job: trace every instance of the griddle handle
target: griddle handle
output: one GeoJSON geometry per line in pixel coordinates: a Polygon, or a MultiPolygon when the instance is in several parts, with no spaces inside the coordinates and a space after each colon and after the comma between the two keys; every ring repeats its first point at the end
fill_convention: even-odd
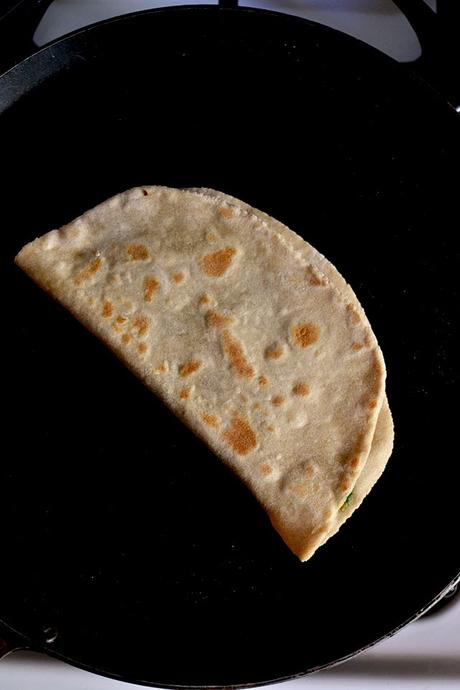
{"type": "Polygon", "coordinates": [[[37,48],[33,41],[33,35],[41,19],[44,15],[52,0],[0,0],[0,74],[21,60],[36,52],[37,48]]]}
{"type": "Polygon", "coordinates": [[[422,0],[393,0],[406,17],[417,35],[421,44],[422,54],[417,60],[406,64],[408,68],[412,69],[418,74],[446,99],[456,110],[460,111],[460,0],[437,0],[437,14],[422,0]]]}

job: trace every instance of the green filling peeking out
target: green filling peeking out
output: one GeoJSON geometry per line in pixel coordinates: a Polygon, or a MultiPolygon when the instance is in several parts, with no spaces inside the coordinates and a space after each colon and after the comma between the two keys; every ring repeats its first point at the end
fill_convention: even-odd
{"type": "Polygon", "coordinates": [[[342,511],[346,510],[349,506],[351,502],[352,494],[353,496],[353,490],[346,498],[340,509],[342,511]]]}

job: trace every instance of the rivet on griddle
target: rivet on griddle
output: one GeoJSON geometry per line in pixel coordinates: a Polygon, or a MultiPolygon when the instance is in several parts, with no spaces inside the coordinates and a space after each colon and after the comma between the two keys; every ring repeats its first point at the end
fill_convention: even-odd
{"type": "Polygon", "coordinates": [[[55,627],[51,626],[50,626],[43,628],[43,637],[46,644],[50,644],[54,643],[58,636],[58,631],[55,627]]]}

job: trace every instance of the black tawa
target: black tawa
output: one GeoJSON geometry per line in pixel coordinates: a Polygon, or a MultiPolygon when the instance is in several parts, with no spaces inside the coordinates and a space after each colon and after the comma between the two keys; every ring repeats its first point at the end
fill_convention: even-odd
{"type": "MultiPolygon", "coordinates": [[[[65,37],[24,60],[0,77],[2,405],[0,616],[4,626],[3,652],[17,645],[42,650],[83,668],[132,682],[178,687],[262,684],[310,672],[347,658],[400,628],[430,606],[459,577],[458,522],[459,453],[458,448],[459,175],[460,121],[452,105],[414,72],[361,43],[313,23],[275,13],[245,9],[197,6],[148,11],[107,21],[65,37]],[[308,563],[302,565],[280,540],[251,494],[106,349],[14,266],[12,259],[25,242],[70,220],[112,194],[140,184],[211,187],[234,195],[282,220],[326,255],[356,290],[383,349],[388,369],[388,395],[395,422],[395,448],[386,471],[359,511],[308,563]]],[[[24,24],[49,3],[27,3],[24,24]]],[[[2,26],[15,27],[13,11],[2,26]]]]}

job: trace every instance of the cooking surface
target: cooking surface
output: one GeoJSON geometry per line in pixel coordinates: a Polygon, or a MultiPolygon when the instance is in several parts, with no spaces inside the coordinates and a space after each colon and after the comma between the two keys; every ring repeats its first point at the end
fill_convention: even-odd
{"type": "MultiPolygon", "coordinates": [[[[24,524],[24,544],[27,547],[23,554],[19,554],[18,566],[22,565],[23,571],[18,570],[18,591],[33,599],[39,613],[40,602],[37,603],[36,592],[27,591],[27,569],[40,567],[41,577],[41,597],[48,598],[48,602],[56,601],[55,620],[49,623],[59,623],[59,615],[62,614],[58,606],[59,598],[63,594],[59,592],[60,570],[62,563],[56,570],[50,564],[56,563],[56,551],[49,551],[47,555],[42,544],[33,544],[33,530],[42,521],[48,531],[49,541],[46,548],[50,549],[53,545],[62,549],[62,554],[65,556],[65,567],[75,574],[74,586],[88,593],[85,610],[73,611],[73,615],[82,620],[86,614],[90,623],[90,617],[104,613],[110,617],[105,621],[112,626],[111,642],[114,643],[116,639],[113,633],[116,630],[118,615],[123,619],[123,598],[118,601],[119,609],[111,619],[109,611],[104,610],[104,600],[110,588],[113,594],[118,589],[122,593],[127,578],[126,561],[123,561],[130,552],[142,560],[142,554],[147,549],[162,549],[165,545],[161,543],[161,533],[159,544],[146,541],[147,532],[141,529],[139,535],[135,531],[136,523],[141,526],[155,514],[155,501],[146,485],[141,491],[137,501],[129,504],[129,512],[123,521],[123,512],[112,508],[123,506],[123,491],[134,492],[140,490],[136,474],[137,469],[142,469],[143,445],[133,448],[128,438],[126,441],[126,458],[137,457],[137,463],[129,461],[128,474],[125,475],[120,470],[114,472],[110,466],[94,468],[80,464],[78,465],[78,459],[84,456],[84,447],[80,447],[78,439],[72,439],[73,420],[68,417],[67,410],[57,410],[52,418],[56,429],[55,441],[49,446],[49,435],[41,436],[40,414],[34,419],[34,433],[37,433],[39,442],[44,444],[52,453],[46,466],[27,466],[12,469],[18,476],[25,471],[29,478],[27,498],[38,507],[42,504],[43,492],[46,496],[47,511],[37,515],[37,525],[24,524]],[[53,484],[46,482],[56,470],[61,471],[61,490],[65,477],[69,478],[67,468],[60,469],[60,451],[69,438],[72,439],[70,455],[79,471],[70,476],[71,490],[69,493],[54,494],[53,484]],[[110,539],[113,538],[113,555],[116,554],[115,570],[110,571],[117,576],[107,579],[108,573],[97,569],[101,543],[107,552],[110,553],[110,539]],[[113,491],[115,498],[120,500],[105,505],[108,506],[102,510],[103,521],[91,526],[91,510],[97,513],[101,508],[99,498],[104,492],[113,491]],[[72,559],[78,560],[79,549],[93,554],[92,568],[73,569],[72,559]],[[53,523],[53,511],[64,511],[67,517],[67,534],[65,534],[60,525],[53,523]],[[93,480],[92,490],[87,494],[87,477],[90,475],[93,480]],[[79,532],[89,536],[89,542],[85,543],[78,539],[79,532]],[[113,533],[113,521],[115,518],[118,534],[113,533]],[[97,612],[91,602],[98,602],[99,614],[97,612]],[[28,553],[31,560],[24,560],[24,553],[28,553]],[[21,578],[24,578],[25,589],[21,589],[21,578]],[[33,490],[40,488],[41,496],[33,490]],[[113,536],[107,539],[108,532],[113,536]],[[115,542],[118,542],[118,548],[115,548],[115,542]],[[105,526],[110,527],[106,533],[105,526]],[[124,547],[120,550],[120,542],[124,547]]],[[[200,487],[200,471],[204,477],[209,476],[210,471],[218,486],[220,481],[231,482],[223,478],[224,469],[214,465],[212,458],[203,457],[199,467],[195,468],[192,474],[184,465],[184,459],[177,459],[177,447],[169,449],[181,466],[179,476],[172,470],[160,479],[165,482],[172,496],[180,495],[194,516],[194,529],[201,519],[200,532],[203,538],[200,543],[194,545],[191,534],[184,536],[187,550],[186,557],[191,561],[193,568],[189,569],[187,577],[191,578],[187,583],[191,598],[187,605],[195,606],[197,602],[204,612],[213,603],[213,589],[209,571],[205,573],[202,569],[202,563],[206,562],[206,547],[213,548],[214,535],[212,526],[207,524],[206,501],[209,507],[209,514],[217,515],[221,532],[219,535],[219,554],[235,553],[234,557],[226,560],[226,570],[229,566],[235,568],[232,577],[241,594],[241,585],[245,592],[244,596],[254,606],[254,612],[266,620],[266,626],[274,625],[273,612],[258,607],[257,599],[262,591],[269,594],[278,592],[278,578],[280,577],[277,566],[273,569],[268,555],[273,548],[287,565],[290,556],[280,551],[281,546],[276,544],[275,538],[267,533],[267,543],[257,543],[253,559],[245,558],[244,574],[240,571],[241,553],[248,555],[253,549],[251,545],[265,530],[259,530],[260,513],[253,508],[253,504],[235,482],[233,496],[238,496],[238,508],[241,519],[247,516],[251,529],[240,529],[235,543],[231,516],[234,505],[231,504],[231,495],[214,500],[200,487]],[[197,514],[194,513],[193,500],[200,501],[200,509],[197,514]],[[187,498],[187,487],[194,491],[193,499],[187,498]],[[261,568],[264,570],[263,587],[260,585],[261,568]]],[[[384,554],[377,548],[379,543],[384,544],[387,537],[386,531],[393,529],[396,532],[400,526],[392,523],[391,511],[388,510],[384,495],[386,480],[384,476],[381,487],[376,489],[375,499],[367,507],[365,505],[361,517],[358,515],[353,520],[358,528],[349,552],[350,543],[347,541],[347,527],[344,528],[344,535],[335,537],[337,545],[333,560],[326,554],[320,559],[324,568],[329,557],[331,569],[327,588],[321,590],[321,596],[325,597],[322,604],[323,611],[343,610],[341,618],[345,627],[350,615],[356,620],[361,614],[366,617],[365,607],[359,612],[343,606],[341,594],[336,586],[337,578],[333,576],[335,571],[332,567],[339,562],[343,564],[339,575],[342,584],[354,586],[353,577],[360,576],[359,561],[364,558],[366,550],[374,548],[375,563],[380,564],[380,569],[375,572],[375,578],[372,583],[363,582],[361,589],[364,588],[363,601],[367,601],[369,625],[372,627],[372,610],[388,610],[388,624],[391,628],[392,612],[386,607],[392,603],[390,593],[385,591],[385,582],[392,583],[392,577],[398,577],[398,584],[404,595],[408,615],[423,603],[426,596],[423,584],[424,571],[428,566],[424,554],[425,541],[430,541],[430,526],[426,511],[421,516],[421,527],[425,531],[420,535],[420,543],[404,543],[404,534],[399,548],[401,548],[401,559],[420,559],[420,580],[411,582],[408,577],[405,579],[404,565],[398,574],[386,572],[384,554]],[[375,519],[377,543],[373,545],[361,541],[365,534],[365,521],[375,519]],[[380,526],[378,526],[377,516],[385,515],[385,521],[380,520],[380,526]]],[[[147,401],[148,392],[141,390],[140,384],[131,380],[128,374],[121,371],[113,361],[107,361],[105,355],[88,335],[88,338],[79,332],[80,327],[62,315],[62,332],[58,343],[55,339],[50,339],[45,330],[42,337],[35,344],[36,349],[20,374],[27,379],[27,367],[32,369],[43,366],[43,387],[51,385],[55,395],[65,396],[67,388],[66,377],[60,374],[50,381],[46,373],[58,364],[59,372],[67,372],[68,362],[61,345],[67,338],[70,344],[74,337],[78,339],[82,361],[72,360],[72,378],[77,381],[78,394],[82,399],[85,395],[85,381],[88,381],[88,370],[84,358],[87,357],[93,370],[89,373],[96,379],[101,377],[113,396],[113,407],[107,411],[112,414],[113,429],[123,428],[123,424],[134,429],[138,420],[136,414],[146,414],[144,401],[147,401]],[[116,405],[117,388],[111,388],[111,382],[122,379],[122,386],[133,391],[137,404],[118,418],[120,407],[116,405]]],[[[403,209],[401,217],[382,204],[382,215],[379,219],[375,230],[384,240],[381,253],[387,258],[386,276],[391,270],[391,276],[402,270],[402,264],[398,267],[388,242],[395,241],[398,223],[405,227],[407,223],[404,214],[412,214],[416,222],[425,227],[431,223],[434,226],[440,212],[445,214],[445,219],[449,217],[450,208],[428,209],[428,218],[426,217],[426,209],[421,212],[420,201],[433,183],[441,185],[443,181],[448,185],[448,181],[441,178],[433,181],[428,173],[430,169],[425,151],[423,155],[418,152],[418,139],[415,132],[413,138],[408,142],[403,135],[406,127],[408,132],[411,124],[418,119],[415,104],[412,109],[412,100],[407,103],[407,111],[404,114],[400,136],[403,141],[408,162],[414,156],[419,156],[420,165],[428,172],[421,189],[410,189],[408,206],[403,209]]],[[[337,253],[337,265],[341,268],[340,258],[346,255],[345,246],[341,247],[341,241],[350,246],[350,242],[356,242],[363,252],[370,251],[370,244],[366,245],[366,218],[375,199],[372,195],[376,180],[362,178],[364,193],[362,198],[361,215],[356,218],[355,237],[342,237],[339,235],[330,240],[325,230],[331,219],[325,221],[323,217],[323,228],[317,225],[305,235],[334,261],[334,252],[337,253]],[[318,233],[316,238],[311,233],[318,233]],[[364,240],[364,245],[359,240],[364,240]]],[[[104,155],[110,151],[109,142],[102,136],[101,169],[86,170],[79,179],[74,170],[68,169],[68,178],[60,180],[57,176],[54,179],[57,202],[55,206],[55,217],[52,222],[64,221],[65,214],[84,209],[71,209],[71,199],[77,196],[66,191],[66,183],[70,179],[74,185],[81,185],[81,189],[89,190],[94,187],[96,177],[101,174],[101,170],[110,173],[104,177],[107,191],[111,191],[110,170],[104,165],[104,155]]],[[[351,262],[346,273],[353,285],[356,285],[359,295],[366,304],[372,322],[379,321],[378,317],[384,306],[376,290],[373,290],[373,281],[377,287],[378,281],[383,279],[382,269],[378,269],[375,275],[375,267],[372,264],[364,272],[366,274],[361,282],[353,279],[353,274],[362,275],[359,263],[351,262]]],[[[426,397],[430,392],[429,376],[424,391],[409,386],[416,386],[418,368],[427,366],[423,359],[424,354],[408,342],[403,346],[412,347],[419,358],[408,373],[396,366],[393,370],[399,374],[390,381],[390,400],[392,395],[396,398],[398,386],[406,375],[409,377],[407,383],[414,400],[418,400],[419,410],[423,416],[417,418],[417,427],[423,426],[424,409],[427,414],[426,397]]],[[[81,150],[84,150],[84,143],[78,140],[79,115],[84,121],[85,105],[77,98],[75,103],[72,102],[72,95],[76,95],[77,91],[72,91],[72,84],[66,84],[62,92],[62,103],[73,108],[70,119],[76,127],[71,131],[77,133],[75,142],[62,130],[66,159],[77,160],[78,144],[82,144],[81,150]]],[[[187,621],[185,624],[182,618],[179,626],[174,619],[174,609],[169,610],[169,618],[165,618],[166,612],[163,611],[156,621],[153,619],[147,623],[152,634],[163,643],[169,638],[172,640],[194,633],[193,624],[187,632],[187,621]]],[[[45,299],[37,295],[34,288],[23,283],[23,297],[27,297],[31,320],[25,331],[25,353],[27,349],[28,328],[34,325],[40,330],[39,320],[34,322],[34,314],[44,314],[51,321],[56,317],[55,307],[45,303],[45,299]],[[43,306],[44,312],[39,311],[43,306]]],[[[415,458],[410,478],[402,478],[397,492],[391,497],[395,505],[405,500],[405,496],[422,495],[426,486],[426,478],[418,476],[415,458]]],[[[312,182],[320,189],[318,174],[325,190],[329,182],[334,188],[340,188],[337,181],[342,174],[345,180],[347,175],[354,174],[354,163],[350,158],[349,168],[343,170],[328,169],[326,163],[315,168],[315,178],[310,173],[312,182]]],[[[230,589],[225,592],[225,606],[218,613],[220,615],[210,616],[209,621],[212,625],[212,631],[225,629],[228,621],[225,616],[228,615],[231,619],[235,592],[230,589]]],[[[333,126],[348,127],[347,132],[353,131],[353,121],[347,121],[346,109],[331,110],[331,140],[325,141],[323,151],[327,155],[333,147],[333,126]]],[[[165,585],[166,580],[158,580],[154,571],[141,572],[138,584],[143,589],[144,598],[148,583],[152,587],[152,603],[165,593],[157,588],[165,585]]],[[[390,361],[398,362],[398,339],[388,330],[381,328],[377,334],[381,340],[390,361]]],[[[92,425],[92,434],[96,438],[100,430],[98,425],[98,393],[91,392],[91,400],[89,400],[89,412],[85,408],[86,420],[92,425]]],[[[274,215],[280,215],[282,220],[291,221],[291,225],[297,229],[305,216],[300,208],[296,209],[294,202],[285,216],[281,206],[276,213],[276,202],[274,208],[265,210],[272,211],[274,215]]],[[[387,132],[386,127],[375,131],[374,149],[372,152],[379,156],[385,151],[385,147],[391,143],[387,138],[389,130],[394,133],[394,128],[391,126],[387,132]]],[[[135,629],[130,630],[127,620],[123,620],[122,630],[128,630],[128,638],[118,640],[117,647],[121,655],[127,652],[126,645],[131,647],[136,641],[138,631],[135,629]]],[[[36,197],[32,193],[32,202],[34,202],[34,221],[42,232],[50,228],[40,226],[44,222],[45,208],[40,209],[39,189],[34,190],[36,197]]],[[[396,305],[402,298],[403,304],[408,304],[405,314],[408,319],[417,317],[413,310],[415,305],[403,290],[402,296],[398,291],[392,296],[390,284],[390,297],[396,305]]],[[[38,162],[46,157],[46,135],[44,141],[38,143],[24,130],[25,141],[33,147],[38,162]]],[[[184,554],[178,555],[176,560],[173,557],[169,565],[170,594],[172,599],[173,590],[177,583],[174,579],[175,572],[181,577],[180,559],[184,554]]],[[[172,162],[169,169],[165,167],[166,175],[170,175],[171,183],[198,184],[191,180],[187,165],[181,171],[184,180],[175,181],[172,162]]],[[[398,246],[398,252],[414,258],[411,242],[416,242],[416,238],[405,237],[398,246]]],[[[245,194],[240,195],[255,203],[257,202],[257,190],[254,199],[247,195],[254,193],[252,179],[248,176],[245,182],[243,174],[241,182],[245,194]]],[[[312,218],[321,219],[321,202],[326,203],[325,192],[320,200],[316,195],[309,211],[312,218]]],[[[60,127],[59,113],[51,114],[43,133],[52,133],[52,126],[60,127]]],[[[310,156],[303,159],[310,164],[313,159],[318,163],[320,152],[318,142],[310,147],[310,156]]],[[[342,205],[336,219],[339,223],[341,214],[347,213],[349,199],[344,190],[339,200],[342,205]]],[[[432,261],[443,260],[443,243],[433,249],[432,261]]],[[[196,442],[188,436],[178,441],[186,455],[190,445],[196,442]]],[[[209,648],[202,649],[202,663],[212,668],[213,656],[208,658],[209,648]]],[[[147,119],[143,122],[144,127],[133,130],[133,136],[141,133],[145,137],[149,134],[147,119]]],[[[434,360],[429,361],[440,362],[445,354],[442,348],[439,351],[433,349],[434,360]]],[[[293,141],[290,141],[286,120],[281,119],[282,126],[286,127],[287,145],[293,144],[290,150],[297,150],[293,141]]],[[[199,184],[206,184],[204,163],[201,168],[197,166],[197,174],[201,175],[199,184]]],[[[333,683],[335,680],[343,682],[344,676],[340,676],[341,671],[329,671],[333,683]]],[[[429,326],[443,330],[443,316],[441,312],[438,315],[440,322],[432,323],[429,326]]],[[[406,409],[400,399],[396,407],[403,418],[406,409]]],[[[346,103],[346,92],[342,99],[331,100],[331,106],[346,103]]],[[[387,472],[398,473],[397,457],[387,472]]],[[[312,569],[308,571],[313,583],[317,567],[312,560],[312,569]]],[[[107,122],[96,122],[96,132],[92,134],[95,143],[97,141],[97,127],[107,125],[107,122]]],[[[243,630],[243,639],[250,643],[251,630],[243,630]]],[[[265,175],[264,180],[269,191],[271,182],[266,171],[259,172],[265,175]]],[[[449,675],[452,676],[452,667],[455,671],[455,663],[443,663],[445,668],[449,668],[449,675]]],[[[421,251],[419,258],[415,250],[415,261],[422,260],[423,250],[418,244],[415,249],[421,251]]],[[[302,127],[301,119],[294,117],[291,123],[293,126],[302,127]]],[[[26,210],[19,209],[20,222],[25,223],[26,210]]],[[[370,160],[371,152],[360,152],[365,161],[370,160]]],[[[163,418],[159,407],[156,412],[166,425],[169,423],[167,417],[163,418]]],[[[166,150],[159,145],[157,155],[166,156],[166,150]]],[[[433,348],[440,330],[431,334],[433,348]]],[[[14,175],[17,164],[19,170],[20,161],[15,161],[11,169],[14,175]]],[[[148,161],[145,162],[140,174],[146,175],[148,161]]],[[[121,142],[123,155],[127,155],[126,143],[121,142]]],[[[178,534],[182,526],[177,522],[173,527],[178,534]]],[[[105,450],[115,441],[109,439],[105,442],[105,450]]],[[[322,676],[308,680],[310,683],[319,682],[322,676]]],[[[292,569],[292,584],[297,582],[297,577],[292,569]]],[[[216,593],[221,585],[217,579],[214,585],[216,593]]],[[[195,127],[199,127],[199,121],[187,121],[195,127]]],[[[415,513],[407,521],[417,523],[415,513]]],[[[417,624],[426,628],[431,623],[428,621],[417,624]]],[[[428,290],[424,297],[429,303],[431,293],[428,290]]],[[[94,682],[113,683],[113,681],[94,679],[94,682]]],[[[129,169],[125,172],[126,181],[130,180],[129,169]]],[[[12,669],[19,663],[12,660],[10,663],[12,669]]],[[[275,616],[282,617],[281,609],[275,612],[275,616]]],[[[33,400],[29,400],[30,412],[33,408],[33,400]]],[[[440,448],[433,448],[433,458],[440,448]]],[[[404,676],[404,666],[400,664],[401,674],[404,676]]],[[[183,119],[178,117],[177,124],[183,124],[183,119]]],[[[423,265],[429,276],[429,265],[423,265]]],[[[436,562],[436,551],[430,557],[436,562]]],[[[413,404],[410,396],[405,404],[413,404]]],[[[273,199],[277,196],[272,192],[268,196],[273,199]]],[[[75,675],[71,682],[80,682],[75,675]]],[[[314,640],[309,639],[307,644],[314,645],[314,640]]],[[[100,190],[101,199],[105,194],[105,190],[100,190]]],[[[193,149],[187,149],[188,154],[194,154],[193,149]]],[[[384,170],[377,173],[385,178],[384,170]]],[[[305,644],[305,641],[299,640],[295,644],[305,644]]],[[[436,547],[440,549],[443,546],[439,541],[436,547]]],[[[136,656],[130,648],[130,653],[133,654],[133,664],[136,656]]],[[[298,602],[292,600],[292,606],[297,606],[298,602]]],[[[404,180],[398,180],[404,189],[404,180]]],[[[101,403],[107,404],[108,401],[101,398],[101,403]]],[[[426,452],[426,442],[423,440],[424,452],[426,452]]],[[[171,506],[171,516],[174,515],[174,507],[171,506]]],[[[176,659],[180,668],[182,659],[176,659]]],[[[331,644],[335,631],[330,634],[331,644]]],[[[4,667],[0,667],[0,680],[4,667]]],[[[25,412],[21,401],[21,413],[25,412]]],[[[116,129],[116,123],[109,124],[116,129]]],[[[260,195],[260,201],[263,201],[264,195],[260,195]]],[[[7,500],[14,500],[10,494],[7,500]]],[[[107,597],[107,605],[110,603],[110,597],[107,597]]],[[[54,155],[59,155],[59,151],[55,150],[54,155]]],[[[125,115],[120,111],[120,119],[125,115]]],[[[25,328],[23,318],[21,328],[25,328]]],[[[55,474],[52,476],[57,485],[55,474]]],[[[145,599],[138,604],[144,605],[145,599]]],[[[433,162],[439,164],[439,158],[433,162]]],[[[276,601],[272,602],[276,610],[276,601]]],[[[238,190],[227,189],[236,193],[238,190]]],[[[405,419],[410,426],[410,419],[405,419]]],[[[458,640],[458,635],[451,636],[458,640]]],[[[116,109],[117,103],[111,105],[116,109]]],[[[222,186],[225,190],[225,179],[222,186]]],[[[425,334],[428,339],[431,333],[425,334]]],[[[235,638],[236,647],[239,641],[235,638]]],[[[432,385],[437,387],[433,379],[432,385]]],[[[393,644],[393,640],[385,644],[393,644]]],[[[423,113],[428,118],[429,113],[423,113]]],[[[163,182],[169,183],[169,178],[163,182]]],[[[98,98],[95,90],[94,97],[98,98]]],[[[439,589],[443,583],[439,582],[439,589]]],[[[71,670],[73,674],[78,672],[71,670]]]]}
{"type": "MultiPolygon", "coordinates": [[[[400,690],[458,690],[460,682],[460,595],[452,604],[438,613],[415,622],[390,639],[385,641],[354,659],[329,670],[323,671],[308,677],[286,682],[280,687],[286,690],[386,690],[390,687],[396,687],[400,690]]],[[[29,653],[21,653],[7,658],[0,664],[0,687],[10,690],[120,690],[137,687],[133,685],[95,676],[40,655],[29,653]]]]}

